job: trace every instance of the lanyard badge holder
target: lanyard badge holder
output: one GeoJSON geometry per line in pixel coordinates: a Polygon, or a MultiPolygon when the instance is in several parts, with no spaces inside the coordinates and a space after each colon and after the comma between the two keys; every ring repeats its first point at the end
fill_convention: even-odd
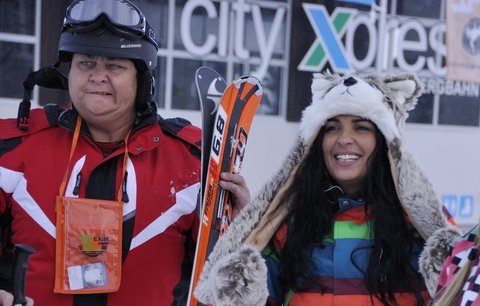
{"type": "MultiPolygon", "coordinates": [[[[80,116],[78,116],[71,147],[68,166],[59,190],[59,194],[56,199],[56,251],[55,274],[55,285],[54,292],[68,294],[84,294],[113,292],[119,289],[121,279],[123,207],[121,192],[121,184],[115,201],[92,199],[63,197],[71,160],[79,137],[81,122],[80,116]]],[[[121,183],[125,174],[128,155],[127,142],[126,137],[121,183]]]]}

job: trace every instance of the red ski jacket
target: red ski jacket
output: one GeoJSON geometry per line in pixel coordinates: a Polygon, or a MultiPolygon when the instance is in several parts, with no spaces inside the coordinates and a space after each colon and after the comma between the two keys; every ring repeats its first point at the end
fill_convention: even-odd
{"type": "MultiPolygon", "coordinates": [[[[86,295],[57,294],[53,292],[55,277],[55,199],[67,167],[76,115],[75,110],[63,110],[56,106],[48,106],[44,109],[33,109],[30,116],[30,128],[27,132],[16,129],[16,119],[0,119],[0,221],[2,237],[11,239],[12,243],[26,244],[37,250],[30,256],[26,282],[26,295],[32,297],[38,306],[97,305],[160,305],[185,304],[190,278],[190,273],[198,224],[197,199],[200,186],[200,130],[183,119],[164,119],[155,114],[136,124],[128,141],[128,160],[125,180],[121,182],[123,156],[125,147],[121,145],[112,152],[105,153],[90,137],[87,127],[83,125],[70,165],[65,196],[73,197],[115,200],[119,188],[123,183],[123,259],[120,289],[115,293],[86,295]]],[[[8,245],[4,241],[1,265],[8,266],[8,245]]]]}

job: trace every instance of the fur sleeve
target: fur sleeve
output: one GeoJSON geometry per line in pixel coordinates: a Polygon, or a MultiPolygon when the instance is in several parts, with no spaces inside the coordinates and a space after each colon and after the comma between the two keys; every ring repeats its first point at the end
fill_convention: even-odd
{"type": "MultiPolygon", "coordinates": [[[[203,303],[219,302],[219,299],[228,304],[235,305],[249,305],[253,301],[266,300],[268,295],[266,277],[266,266],[259,252],[263,249],[262,245],[257,243],[256,237],[249,239],[255,243],[246,243],[247,238],[254,232],[261,221],[267,225],[268,230],[276,227],[269,218],[270,205],[283,187],[295,168],[304,152],[304,147],[299,140],[287,158],[280,169],[270,182],[266,184],[260,193],[240,213],[232,223],[228,231],[220,237],[204,266],[201,276],[195,290],[195,296],[203,303]],[[225,271],[231,271],[230,276],[225,271]],[[249,275],[256,275],[252,279],[249,275]]],[[[257,235],[262,237],[267,240],[272,236],[266,235],[260,230],[257,235]]],[[[279,210],[284,209],[280,205],[279,210]]]]}

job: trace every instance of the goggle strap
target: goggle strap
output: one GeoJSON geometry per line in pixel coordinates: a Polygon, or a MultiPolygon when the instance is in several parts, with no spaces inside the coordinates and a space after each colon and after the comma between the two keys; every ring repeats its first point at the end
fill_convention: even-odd
{"type": "Polygon", "coordinates": [[[32,92],[35,85],[53,89],[68,90],[68,79],[57,69],[60,65],[60,61],[51,66],[44,67],[36,71],[29,73],[23,82],[24,92],[23,98],[19,105],[17,116],[17,128],[27,132],[29,126],[29,112],[30,114],[32,92]]]}

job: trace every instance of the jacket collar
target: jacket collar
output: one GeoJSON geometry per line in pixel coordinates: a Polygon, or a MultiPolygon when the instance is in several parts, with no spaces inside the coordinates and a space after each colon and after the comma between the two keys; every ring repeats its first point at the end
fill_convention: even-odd
{"type": "MultiPolygon", "coordinates": [[[[146,112],[141,113],[137,113],[137,116],[133,126],[132,133],[146,126],[153,124],[157,122],[157,112],[150,108],[145,111],[146,112]]],[[[61,111],[58,120],[58,124],[69,131],[73,131],[75,127],[75,124],[78,113],[74,107],[70,108],[66,108],[61,111]]],[[[81,133],[91,135],[87,127],[83,125],[81,133]]]]}
{"type": "Polygon", "coordinates": [[[340,197],[337,201],[338,208],[338,212],[344,212],[351,209],[358,207],[363,206],[366,204],[365,200],[361,199],[354,199],[346,197],[340,197]]]}

